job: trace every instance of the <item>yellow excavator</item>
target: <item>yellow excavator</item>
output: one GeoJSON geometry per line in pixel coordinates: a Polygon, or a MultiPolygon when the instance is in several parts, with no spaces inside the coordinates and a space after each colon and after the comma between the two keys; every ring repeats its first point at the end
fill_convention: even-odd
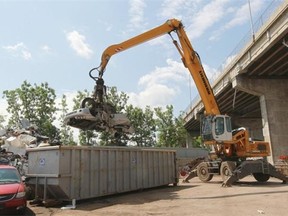
{"type": "MultiPolygon", "coordinates": [[[[99,129],[99,123],[103,128],[116,126],[105,120],[101,120],[101,116],[113,116],[113,110],[110,105],[105,102],[104,98],[106,88],[104,84],[103,76],[107,65],[111,57],[116,54],[165,34],[170,34],[173,43],[181,56],[183,64],[189,71],[195,83],[203,103],[205,109],[205,113],[202,122],[201,135],[205,145],[211,146],[217,156],[217,160],[208,160],[199,164],[197,168],[197,175],[202,181],[207,182],[211,180],[214,174],[220,174],[223,179],[223,185],[227,186],[252,173],[258,182],[265,182],[272,176],[287,182],[288,179],[282,174],[276,171],[276,169],[264,159],[270,155],[269,143],[262,141],[250,141],[248,131],[243,128],[232,130],[231,118],[227,115],[221,114],[212,89],[204,71],[200,58],[193,48],[184,29],[182,22],[176,19],[169,19],[163,24],[159,26],[118,44],[110,45],[102,54],[100,66],[92,69],[89,73],[90,77],[96,81],[95,91],[92,98],[87,98],[82,101],[81,109],[87,108],[93,117],[101,113],[98,117],[98,122],[93,124],[91,128],[88,121],[83,118],[75,118],[75,116],[67,115],[66,122],[68,125],[84,129],[99,129]],[[98,70],[98,77],[92,75],[93,70],[98,70]],[[174,39],[172,34],[177,34],[178,40],[174,39]]],[[[129,122],[127,119],[126,124],[118,124],[118,129],[125,132],[123,129],[129,130],[129,122]]]]}

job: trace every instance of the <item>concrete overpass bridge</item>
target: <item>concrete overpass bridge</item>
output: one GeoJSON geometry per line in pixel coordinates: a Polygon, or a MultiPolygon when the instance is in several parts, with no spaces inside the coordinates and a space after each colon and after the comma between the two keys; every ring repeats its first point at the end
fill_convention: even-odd
{"type": "MultiPolygon", "coordinates": [[[[253,140],[264,140],[270,142],[270,147],[272,152],[272,156],[268,158],[269,162],[273,162],[278,159],[280,155],[288,155],[288,0],[285,0],[273,8],[273,11],[269,12],[269,7],[263,15],[267,16],[264,23],[254,23],[254,26],[259,25],[259,29],[254,34],[249,36],[250,40],[245,39],[246,43],[233,58],[229,65],[224,68],[220,76],[213,82],[212,87],[222,114],[227,114],[233,117],[233,127],[247,127],[253,140]]],[[[196,136],[200,134],[200,116],[205,111],[200,98],[192,103],[186,111],[184,116],[185,126],[191,137],[196,136]]],[[[261,18],[259,22],[263,22],[263,17],[261,18]]],[[[190,138],[187,143],[191,142],[190,138]]]]}

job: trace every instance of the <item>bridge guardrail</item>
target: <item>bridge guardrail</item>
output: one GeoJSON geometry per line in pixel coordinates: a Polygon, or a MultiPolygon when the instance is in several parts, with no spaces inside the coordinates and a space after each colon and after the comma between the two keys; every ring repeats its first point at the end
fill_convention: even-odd
{"type": "MultiPolygon", "coordinates": [[[[275,11],[276,11],[281,7],[283,7],[283,3],[287,0],[273,0],[269,5],[253,24],[253,32],[252,34],[252,29],[249,30],[232,51],[225,59],[223,62],[209,80],[212,85],[214,84],[217,79],[227,72],[227,70],[237,63],[238,59],[237,57],[241,55],[243,51],[249,43],[250,42],[254,40],[254,36],[258,34],[261,30],[261,27],[265,25],[267,21],[271,18],[275,11]]],[[[192,116],[188,117],[187,115],[189,114],[193,107],[195,107],[200,101],[200,97],[198,94],[190,103],[186,109],[185,110],[183,115],[186,115],[188,120],[193,117],[192,116]]],[[[202,108],[203,106],[204,105],[199,106],[202,108]]]]}

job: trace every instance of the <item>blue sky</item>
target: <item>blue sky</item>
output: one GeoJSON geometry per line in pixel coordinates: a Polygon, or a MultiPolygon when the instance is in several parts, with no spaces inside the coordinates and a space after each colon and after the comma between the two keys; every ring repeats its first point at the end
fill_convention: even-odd
{"type": "MultiPolygon", "coordinates": [[[[145,31],[163,24],[167,19],[174,18],[182,20],[188,35],[195,50],[199,53],[208,77],[211,77],[218,73],[218,69],[226,60],[231,52],[239,42],[250,30],[250,21],[248,0],[80,0],[58,0],[43,1],[13,0],[0,0],[0,72],[1,76],[0,95],[0,115],[6,115],[5,110],[6,103],[2,96],[3,91],[18,88],[26,79],[30,84],[48,82],[50,87],[54,88],[59,97],[64,93],[71,99],[79,89],[93,91],[94,81],[87,76],[90,69],[99,66],[102,53],[107,47],[113,44],[122,42],[145,31]]],[[[179,53],[175,48],[167,34],[161,37],[113,56],[106,69],[104,79],[107,86],[116,86],[118,90],[127,93],[130,97],[129,102],[137,106],[144,107],[148,105],[152,107],[173,104],[176,116],[188,106],[191,100],[198,94],[187,70],[183,68],[179,53]]],[[[253,20],[255,21],[273,1],[269,0],[250,0],[253,20]]]]}

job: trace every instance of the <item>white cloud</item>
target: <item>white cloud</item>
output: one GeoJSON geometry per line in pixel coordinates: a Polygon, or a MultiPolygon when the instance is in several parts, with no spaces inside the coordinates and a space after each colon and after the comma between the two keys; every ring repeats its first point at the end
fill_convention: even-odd
{"type": "MultiPolygon", "coordinates": [[[[227,12],[232,14],[232,18],[227,21],[221,28],[214,32],[212,36],[208,39],[212,41],[215,40],[216,40],[226,31],[230,29],[248,22],[250,18],[250,15],[248,2],[247,2],[239,7],[231,7],[226,10],[227,12]]],[[[252,15],[258,12],[263,6],[264,5],[264,1],[260,0],[252,0],[254,1],[250,1],[252,15]]],[[[255,19],[255,17],[252,17],[252,19],[255,19]]],[[[255,22],[255,20],[252,20],[252,22],[255,22]]]]}
{"type": "Polygon", "coordinates": [[[214,0],[205,5],[204,7],[193,16],[192,17],[192,23],[188,28],[189,34],[191,38],[195,38],[199,37],[206,31],[222,18],[225,14],[225,4],[230,1],[226,0],[214,0]]]}
{"type": "Polygon", "coordinates": [[[219,71],[216,69],[209,66],[210,65],[203,64],[203,67],[206,75],[209,80],[209,81],[212,86],[213,81],[220,75],[220,71],[219,71]]]}
{"type": "Polygon", "coordinates": [[[4,49],[12,55],[12,56],[19,57],[23,58],[24,60],[28,60],[32,59],[32,55],[31,53],[23,42],[19,42],[21,43],[18,43],[14,45],[3,46],[2,48],[4,49]]]}
{"type": "MultiPolygon", "coordinates": [[[[210,0],[212,1],[200,0],[187,1],[183,0],[165,0],[162,5],[159,15],[162,19],[166,19],[175,18],[180,20],[184,19],[183,24],[185,25],[185,29],[190,39],[197,38],[201,36],[211,28],[214,27],[215,23],[219,22],[227,13],[227,5],[231,2],[228,0],[210,0]]],[[[230,9],[228,13],[231,13],[230,9]]]]}
{"type": "Polygon", "coordinates": [[[143,0],[130,0],[129,2],[130,6],[129,10],[130,22],[130,28],[139,28],[143,27],[144,19],[144,10],[146,6],[145,1],[143,0]]]}
{"type": "MultiPolygon", "coordinates": [[[[246,22],[250,19],[249,7],[248,2],[247,3],[243,5],[235,11],[233,19],[232,19],[225,25],[225,29],[229,29],[235,26],[240,25],[241,25],[246,22]]],[[[252,0],[254,1],[250,1],[251,9],[253,14],[257,12],[261,8],[264,3],[264,1],[262,0],[252,0]]]]}
{"type": "Polygon", "coordinates": [[[23,50],[22,53],[22,57],[26,60],[28,60],[32,58],[32,57],[31,53],[25,50],[23,50]]]}
{"type": "Polygon", "coordinates": [[[166,61],[167,65],[166,67],[156,67],[156,69],[150,73],[145,75],[139,79],[139,85],[144,86],[149,86],[154,85],[158,83],[168,83],[171,81],[175,82],[180,82],[184,80],[187,73],[183,63],[175,61],[171,59],[167,59],[166,61]]]}
{"type": "Polygon", "coordinates": [[[85,41],[86,39],[84,35],[82,35],[78,32],[74,30],[75,31],[69,32],[66,35],[66,37],[69,42],[72,49],[76,51],[76,53],[80,56],[88,59],[89,58],[92,56],[93,52],[90,48],[89,43],[88,45],[85,41]]]}
{"type": "MultiPolygon", "coordinates": [[[[179,95],[184,94],[185,89],[191,91],[191,88],[195,89],[195,83],[190,74],[189,69],[185,68],[182,62],[178,62],[171,59],[166,60],[167,65],[163,67],[157,67],[150,73],[145,75],[140,78],[138,84],[140,89],[141,89],[139,93],[133,92],[127,93],[129,97],[129,103],[139,107],[143,108],[147,105],[153,107],[164,107],[169,104],[173,104],[179,95]]],[[[213,80],[220,74],[217,70],[203,63],[204,70],[209,80],[213,80]]]]}
{"type": "Polygon", "coordinates": [[[42,50],[47,53],[51,52],[51,48],[47,45],[44,45],[41,47],[41,51],[42,50]]]}
{"type": "Polygon", "coordinates": [[[163,67],[158,67],[152,72],[141,77],[138,83],[142,90],[138,93],[127,93],[129,96],[129,103],[133,104],[134,106],[138,106],[143,108],[148,105],[152,107],[164,107],[168,104],[171,104],[177,95],[181,92],[180,87],[186,82],[188,86],[189,79],[188,81],[187,76],[187,70],[182,63],[177,62],[170,59],[166,59],[167,66],[163,67]]]}
{"type": "Polygon", "coordinates": [[[171,103],[177,94],[176,90],[167,86],[159,84],[155,84],[145,88],[145,90],[144,90],[139,93],[127,93],[129,97],[128,103],[133,104],[133,105],[138,107],[145,108],[146,106],[157,107],[164,107],[168,104],[172,104],[171,103]]]}
{"type": "Polygon", "coordinates": [[[182,17],[181,13],[178,11],[181,9],[183,9],[183,4],[185,4],[186,0],[165,0],[162,4],[162,6],[160,14],[161,17],[167,19],[176,18],[181,19],[182,17]]]}

